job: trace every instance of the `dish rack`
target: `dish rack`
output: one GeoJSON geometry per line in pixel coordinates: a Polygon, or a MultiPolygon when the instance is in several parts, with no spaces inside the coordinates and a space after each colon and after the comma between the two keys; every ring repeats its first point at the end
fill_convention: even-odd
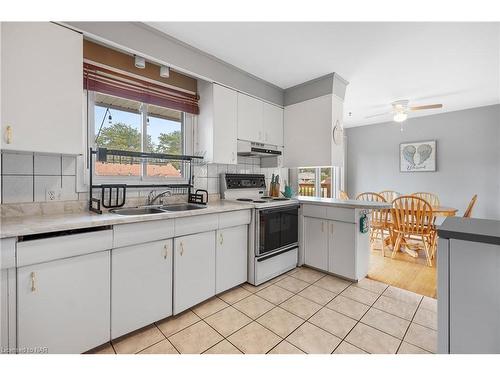
{"type": "Polygon", "coordinates": [[[166,188],[171,190],[173,195],[188,195],[188,201],[191,203],[206,204],[208,200],[208,191],[199,189],[192,193],[194,180],[193,173],[193,164],[197,163],[203,164],[203,156],[179,155],[118,150],[103,148],[93,149],[89,148],[89,210],[102,215],[101,207],[106,209],[117,208],[124,206],[126,199],[126,193],[129,188],[139,189],[146,188],[152,189],[159,188],[166,188]],[[166,165],[171,164],[184,171],[189,176],[188,183],[178,183],[164,184],[160,183],[142,184],[125,184],[121,183],[113,184],[93,184],[94,170],[94,158],[96,162],[107,163],[137,165],[141,168],[147,168],[147,165],[166,165]],[[93,197],[95,190],[100,190],[100,198],[93,197]]]}

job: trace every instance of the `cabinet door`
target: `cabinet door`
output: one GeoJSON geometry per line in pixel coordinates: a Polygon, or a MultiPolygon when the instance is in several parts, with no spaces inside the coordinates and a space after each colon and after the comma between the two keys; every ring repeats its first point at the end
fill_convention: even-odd
{"type": "Polygon", "coordinates": [[[356,279],[356,255],[355,246],[356,224],[337,221],[328,221],[329,241],[329,260],[328,271],[341,276],[352,279],[356,279]]]}
{"type": "Polygon", "coordinates": [[[113,249],[111,257],[112,273],[111,314],[111,338],[113,339],[140,328],[166,317],[172,315],[172,275],[173,239],[160,241],[113,249]]]}
{"type": "Polygon", "coordinates": [[[264,143],[274,145],[283,146],[283,109],[279,107],[267,103],[263,103],[263,131],[264,143]]]}
{"type": "Polygon", "coordinates": [[[325,220],[308,217],[304,217],[304,236],[305,258],[305,264],[322,270],[328,270],[328,237],[327,226],[328,222],[325,220]]]}
{"type": "Polygon", "coordinates": [[[110,340],[110,251],[95,253],[18,268],[17,278],[18,290],[18,347],[23,348],[37,348],[53,353],[82,353],[110,340]]]}
{"type": "Polygon", "coordinates": [[[238,139],[257,142],[264,142],[263,131],[262,133],[263,125],[263,102],[259,100],[244,94],[238,93],[238,139]]]}
{"type": "Polygon", "coordinates": [[[174,243],[174,299],[173,306],[174,314],[181,312],[215,295],[215,231],[201,233],[175,238],[174,243]]]}
{"type": "Polygon", "coordinates": [[[213,159],[213,163],[230,164],[237,164],[237,124],[238,118],[237,111],[238,107],[237,102],[237,92],[214,83],[213,88],[213,103],[214,107],[213,111],[214,131],[213,138],[214,142],[213,159]]]}
{"type": "Polygon", "coordinates": [[[83,150],[83,86],[82,82],[83,72],[83,46],[82,35],[67,28],[48,22],[13,22],[2,24],[1,49],[2,54],[1,75],[2,79],[1,92],[1,104],[2,148],[15,150],[73,154],[81,154],[83,150]],[[12,128],[12,137],[9,143],[6,135],[7,125],[12,128]]]}
{"type": "Polygon", "coordinates": [[[247,269],[248,247],[247,238],[248,228],[247,224],[235,227],[222,229],[217,231],[216,260],[216,293],[220,293],[242,283],[247,281],[247,269]]]}

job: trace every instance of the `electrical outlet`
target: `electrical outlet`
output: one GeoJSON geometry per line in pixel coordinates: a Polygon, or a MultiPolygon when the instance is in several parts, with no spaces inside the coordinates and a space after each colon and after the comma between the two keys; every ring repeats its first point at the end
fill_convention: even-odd
{"type": "Polygon", "coordinates": [[[62,189],[46,189],[46,201],[56,201],[61,200],[62,193],[62,189]]]}

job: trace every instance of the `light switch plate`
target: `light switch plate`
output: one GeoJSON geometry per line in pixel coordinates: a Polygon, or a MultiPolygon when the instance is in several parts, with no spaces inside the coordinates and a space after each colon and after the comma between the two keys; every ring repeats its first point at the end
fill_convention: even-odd
{"type": "Polygon", "coordinates": [[[61,200],[62,194],[62,189],[46,189],[46,201],[57,201],[61,200]]]}

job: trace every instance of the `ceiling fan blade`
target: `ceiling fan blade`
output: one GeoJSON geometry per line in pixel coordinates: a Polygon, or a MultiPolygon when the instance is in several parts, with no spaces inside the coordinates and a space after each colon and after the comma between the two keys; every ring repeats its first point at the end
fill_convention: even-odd
{"type": "Polygon", "coordinates": [[[366,119],[371,118],[387,115],[392,113],[390,112],[384,112],[386,113],[381,113],[368,116],[365,116],[366,119]]]}
{"type": "Polygon", "coordinates": [[[434,104],[430,105],[426,105],[410,107],[411,110],[414,111],[418,110],[435,109],[442,108],[443,106],[443,104],[434,104]]]}

